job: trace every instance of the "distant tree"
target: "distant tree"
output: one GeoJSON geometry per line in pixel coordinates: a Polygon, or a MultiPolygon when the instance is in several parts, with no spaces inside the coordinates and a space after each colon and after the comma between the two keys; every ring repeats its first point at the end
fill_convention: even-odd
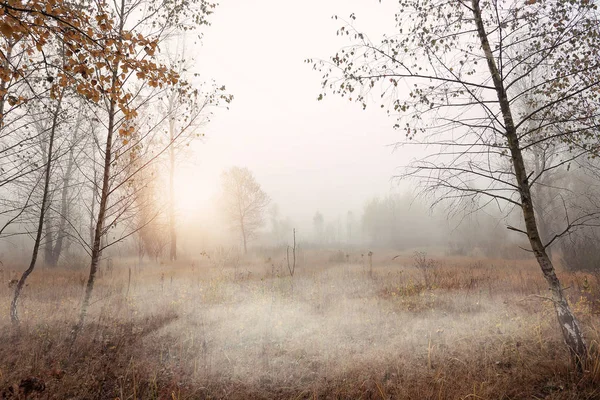
{"type": "Polygon", "coordinates": [[[287,241],[287,237],[289,233],[293,228],[293,223],[289,217],[284,218],[280,217],[279,208],[277,204],[273,204],[268,210],[271,229],[272,243],[277,244],[277,245],[287,241]]]}
{"type": "MultiPolygon", "coordinates": [[[[168,153],[169,175],[168,183],[169,187],[169,207],[168,211],[169,217],[168,223],[169,227],[169,261],[177,261],[177,223],[175,193],[175,181],[176,171],[183,155],[183,150],[187,148],[193,140],[204,136],[197,132],[197,128],[209,122],[212,113],[206,109],[216,105],[215,96],[189,96],[186,92],[187,81],[180,81],[170,87],[162,98],[164,112],[168,117],[166,123],[168,138],[170,144],[168,153]]],[[[169,54],[169,60],[168,65],[177,72],[180,77],[187,78],[197,78],[197,74],[191,74],[187,71],[194,65],[195,59],[189,58],[186,48],[184,39],[176,42],[174,55],[169,54]]],[[[225,86],[217,86],[215,82],[206,82],[201,85],[195,84],[202,92],[211,93],[219,93],[219,98],[229,105],[234,96],[224,94],[225,86]]]]}
{"type": "Polygon", "coordinates": [[[365,203],[361,219],[362,231],[372,246],[380,246],[401,249],[434,244],[439,241],[440,228],[438,222],[429,214],[425,208],[417,204],[413,204],[413,197],[396,193],[390,193],[383,197],[374,197],[365,203]]]}
{"type": "Polygon", "coordinates": [[[47,266],[56,267],[63,253],[67,252],[74,239],[70,225],[74,223],[75,217],[74,204],[77,197],[75,186],[78,160],[81,156],[83,145],[88,144],[83,140],[87,134],[84,127],[85,114],[82,99],[77,98],[73,109],[77,110],[71,118],[71,124],[64,123],[59,125],[64,137],[62,145],[63,150],[59,147],[58,155],[64,154],[65,162],[57,163],[58,171],[51,174],[60,179],[54,183],[55,200],[49,202],[45,217],[44,228],[44,261],[47,266]]]}
{"type": "Polygon", "coordinates": [[[337,244],[338,240],[338,237],[337,232],[338,234],[337,224],[333,221],[330,220],[325,226],[322,242],[323,242],[329,245],[333,244],[337,244]]]}
{"type": "Polygon", "coordinates": [[[279,208],[280,207],[276,204],[272,204],[270,208],[269,209],[269,217],[271,225],[271,231],[273,235],[273,236],[276,240],[280,230],[279,208]]]}
{"type": "Polygon", "coordinates": [[[397,203],[391,195],[382,199],[378,197],[370,199],[364,206],[362,218],[362,229],[367,238],[371,241],[371,244],[389,246],[394,244],[393,242],[397,239],[396,230],[399,222],[395,220],[395,215],[393,212],[397,203]]]}
{"type": "Polygon", "coordinates": [[[354,215],[352,211],[348,211],[347,213],[346,220],[347,242],[350,242],[349,243],[353,241],[354,227],[355,223],[354,219],[354,215]]]}
{"type": "Polygon", "coordinates": [[[135,216],[132,222],[135,234],[134,238],[136,243],[139,264],[141,264],[145,255],[157,263],[169,241],[169,238],[164,233],[168,224],[165,220],[165,204],[159,197],[160,192],[157,180],[157,166],[151,166],[139,174],[136,179],[132,181],[134,203],[132,206],[132,212],[135,216]]]}
{"type": "MultiPolygon", "coordinates": [[[[591,224],[570,233],[557,243],[557,249],[560,249],[563,267],[572,271],[582,271],[594,273],[600,280],[600,254],[597,249],[600,242],[600,224],[591,224]]],[[[569,211],[568,219],[577,219],[586,214],[588,209],[600,210],[600,172],[598,159],[589,159],[583,164],[592,164],[593,168],[580,165],[566,175],[568,180],[569,188],[574,194],[573,198],[564,199],[561,193],[560,199],[561,207],[564,200],[569,211]]]]}
{"type": "Polygon", "coordinates": [[[313,221],[313,225],[315,237],[316,241],[320,242],[323,240],[324,232],[324,218],[322,214],[318,211],[314,214],[313,221]]]}
{"type": "Polygon", "coordinates": [[[260,185],[256,180],[253,175],[247,168],[234,167],[222,173],[222,206],[226,217],[233,226],[238,229],[241,236],[244,248],[244,252],[247,253],[247,244],[249,240],[255,236],[257,231],[265,223],[265,216],[270,200],[269,196],[263,191],[260,185]]]}

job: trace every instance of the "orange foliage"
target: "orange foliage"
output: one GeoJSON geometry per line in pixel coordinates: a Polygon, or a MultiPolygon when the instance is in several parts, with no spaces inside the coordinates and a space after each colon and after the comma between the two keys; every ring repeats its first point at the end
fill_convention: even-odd
{"type": "MultiPolygon", "coordinates": [[[[57,76],[49,77],[51,96],[56,97],[62,88],[71,87],[90,101],[96,102],[109,97],[124,114],[126,119],[133,119],[137,114],[130,105],[131,96],[124,88],[129,73],[134,71],[137,78],[145,81],[151,87],[161,87],[178,84],[179,74],[152,59],[158,47],[158,39],[145,37],[140,33],[121,30],[112,18],[107,2],[101,2],[80,6],[61,0],[0,0],[0,31],[4,37],[0,41],[0,82],[5,89],[7,82],[28,79],[33,69],[39,67],[39,59],[47,65],[46,54],[52,54],[58,47],[62,49],[62,58],[59,65],[52,61],[53,68],[57,69],[57,76]],[[15,46],[33,62],[15,64],[10,62],[9,55],[15,46]]],[[[28,101],[11,95],[7,89],[0,93],[4,101],[7,95],[10,106],[28,101]]]]}

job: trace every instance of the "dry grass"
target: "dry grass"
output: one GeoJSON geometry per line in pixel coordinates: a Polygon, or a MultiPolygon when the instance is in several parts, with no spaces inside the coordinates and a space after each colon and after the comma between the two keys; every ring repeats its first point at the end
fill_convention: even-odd
{"type": "MultiPolygon", "coordinates": [[[[99,278],[87,326],[73,347],[68,346],[69,331],[76,319],[86,271],[42,270],[33,273],[21,304],[22,325],[18,331],[10,327],[8,313],[11,291],[4,284],[0,289],[0,398],[25,398],[18,384],[30,376],[43,380],[46,390],[29,394],[28,398],[69,399],[155,399],[246,398],[451,399],[600,399],[600,363],[594,355],[584,376],[574,375],[560,337],[551,305],[541,297],[547,293],[540,273],[532,260],[514,261],[455,258],[434,259],[429,266],[416,269],[412,255],[374,254],[372,275],[365,255],[332,252],[304,253],[294,279],[288,276],[280,253],[247,261],[229,257],[227,263],[212,257],[171,266],[131,267],[131,283],[127,259],[99,278]]],[[[580,274],[560,274],[584,328],[595,355],[600,337],[600,283],[593,277],[580,274]]]]}

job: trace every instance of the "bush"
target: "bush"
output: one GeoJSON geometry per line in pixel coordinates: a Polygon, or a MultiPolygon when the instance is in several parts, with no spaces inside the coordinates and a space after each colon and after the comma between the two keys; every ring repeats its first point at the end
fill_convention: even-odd
{"type": "Polygon", "coordinates": [[[415,252],[413,256],[414,262],[414,266],[422,273],[425,287],[431,289],[435,287],[437,283],[439,276],[439,268],[440,266],[438,261],[428,258],[426,252],[415,252]]]}

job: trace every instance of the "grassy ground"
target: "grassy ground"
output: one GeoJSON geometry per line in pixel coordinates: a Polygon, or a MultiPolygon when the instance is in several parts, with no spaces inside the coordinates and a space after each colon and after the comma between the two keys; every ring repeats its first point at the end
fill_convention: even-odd
{"type": "Polygon", "coordinates": [[[29,393],[28,398],[59,399],[155,399],[246,398],[453,399],[600,399],[600,363],[596,355],[600,336],[600,282],[593,275],[560,273],[572,305],[582,322],[593,356],[583,377],[574,373],[562,342],[552,306],[544,297],[548,291],[533,260],[514,261],[463,258],[415,259],[410,255],[392,259],[394,254],[374,254],[371,267],[367,255],[321,251],[305,253],[292,279],[280,254],[247,260],[222,254],[169,266],[134,267],[135,262],[115,261],[111,272],[103,267],[85,329],[73,346],[69,346],[69,332],[76,319],[87,271],[41,270],[32,273],[21,304],[21,327],[11,328],[8,309],[12,292],[4,283],[0,290],[0,398],[25,398],[18,384],[32,376],[44,383],[45,391],[29,393]]]}

